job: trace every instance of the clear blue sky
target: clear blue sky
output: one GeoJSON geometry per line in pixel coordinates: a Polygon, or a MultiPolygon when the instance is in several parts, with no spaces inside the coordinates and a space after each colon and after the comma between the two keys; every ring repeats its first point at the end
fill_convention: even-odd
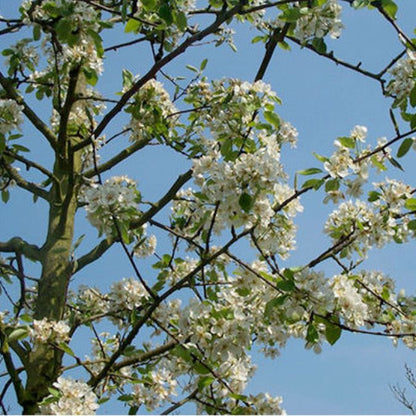
{"type": "MultiPolygon", "coordinates": [[[[266,391],[274,395],[283,395],[285,409],[290,414],[398,414],[407,412],[395,400],[389,389],[389,384],[404,383],[404,363],[416,368],[416,353],[401,346],[394,348],[390,340],[383,338],[344,334],[334,347],[326,346],[321,355],[305,350],[301,341],[290,341],[278,359],[271,361],[257,356],[258,370],[248,389],[253,392],[266,391]]],[[[268,70],[265,79],[284,101],[278,112],[299,130],[299,141],[297,149],[285,152],[283,161],[289,172],[318,165],[311,152],[330,155],[333,141],[338,136],[347,134],[355,124],[367,125],[369,132],[369,139],[373,144],[379,136],[391,137],[394,133],[388,117],[389,100],[382,98],[378,84],[294,46],[292,52],[278,50],[268,70]]],[[[400,44],[392,29],[376,13],[365,10],[351,11],[344,4],[343,22],[346,27],[340,39],[328,42],[338,56],[372,70],[382,69],[400,49],[400,44]]],[[[238,24],[239,34],[235,37],[239,53],[233,53],[227,48],[193,48],[193,57],[183,56],[169,70],[178,74],[188,74],[184,64],[198,64],[205,57],[209,58],[206,74],[210,79],[227,76],[253,80],[263,52],[262,46],[249,44],[254,34],[238,24]]],[[[185,170],[183,163],[172,153],[151,149],[141,153],[131,162],[123,165],[111,174],[124,173],[137,179],[146,199],[156,199],[167,189],[174,178],[185,170]]],[[[1,205],[0,226],[0,241],[19,235],[34,243],[43,244],[45,220],[42,201],[32,206],[30,197],[17,192],[8,205],[1,205]]],[[[303,197],[304,213],[298,217],[298,251],[293,254],[287,265],[298,265],[314,256],[329,244],[322,234],[323,223],[332,206],[322,204],[322,193],[303,197]]],[[[415,256],[416,244],[404,246],[392,246],[372,252],[365,267],[388,272],[409,294],[416,289],[415,256]]],[[[90,282],[107,289],[112,281],[133,274],[119,249],[115,248],[94,267],[85,269],[75,280],[75,284],[90,282]]],[[[145,71],[136,68],[145,65],[146,57],[122,51],[108,54],[104,79],[99,85],[107,93],[118,90],[120,77],[116,75],[120,67],[127,67],[136,73],[145,71]]],[[[412,0],[396,0],[399,7],[399,21],[410,35],[416,24],[416,2],[412,0]]],[[[411,184],[416,172],[413,163],[415,155],[411,153],[405,161],[406,176],[411,184]]],[[[0,14],[7,15],[15,2],[11,0],[1,0],[0,14]]],[[[113,407],[103,407],[101,413],[123,413],[123,406],[118,403],[113,407]]],[[[45,160],[44,148],[38,146],[34,154],[45,160]]],[[[81,218],[77,229],[78,235],[84,233],[85,221],[81,218]]],[[[391,177],[400,177],[397,170],[386,173],[391,177]]],[[[0,49],[6,48],[5,39],[0,38],[0,49]]],[[[86,251],[92,242],[87,240],[82,247],[86,251]]],[[[95,237],[95,231],[91,229],[90,236],[95,237]]],[[[334,271],[328,266],[327,273],[334,271]]]]}

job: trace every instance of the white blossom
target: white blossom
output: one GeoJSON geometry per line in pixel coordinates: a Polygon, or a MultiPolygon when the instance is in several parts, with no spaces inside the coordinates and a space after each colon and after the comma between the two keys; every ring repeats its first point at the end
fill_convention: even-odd
{"type": "Polygon", "coordinates": [[[97,403],[97,397],[89,386],[84,382],[74,380],[70,378],[59,377],[52,385],[59,391],[59,398],[58,400],[47,405],[42,405],[41,408],[42,414],[59,415],[86,415],[95,414],[95,412],[99,406],[97,403]]]}
{"type": "Polygon", "coordinates": [[[19,127],[23,121],[22,110],[23,112],[23,106],[19,105],[14,100],[10,99],[0,99],[0,134],[6,134],[15,129],[19,128],[19,127]]]}
{"type": "Polygon", "coordinates": [[[34,344],[43,344],[49,342],[53,342],[58,344],[67,341],[69,338],[69,334],[70,328],[66,322],[62,321],[52,321],[45,318],[41,320],[34,320],[31,328],[30,329],[30,335],[33,340],[34,344]]]}

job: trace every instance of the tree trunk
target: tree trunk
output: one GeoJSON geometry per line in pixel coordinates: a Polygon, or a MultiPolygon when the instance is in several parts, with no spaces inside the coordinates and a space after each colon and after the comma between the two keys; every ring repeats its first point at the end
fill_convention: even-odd
{"type": "MultiPolygon", "coordinates": [[[[51,321],[63,321],[66,310],[66,302],[68,287],[73,268],[71,256],[75,217],[77,206],[77,199],[79,187],[78,178],[80,173],[81,159],[79,154],[74,157],[62,157],[57,152],[54,173],[56,181],[53,185],[50,193],[51,197],[50,202],[48,232],[46,240],[41,250],[42,272],[38,287],[38,295],[36,300],[34,318],[38,320],[45,318],[51,321]]],[[[38,404],[45,396],[50,395],[48,390],[59,375],[62,362],[63,353],[53,346],[46,343],[35,347],[28,355],[27,369],[26,396],[25,403],[21,403],[25,414],[34,414],[40,412],[38,404]]]]}

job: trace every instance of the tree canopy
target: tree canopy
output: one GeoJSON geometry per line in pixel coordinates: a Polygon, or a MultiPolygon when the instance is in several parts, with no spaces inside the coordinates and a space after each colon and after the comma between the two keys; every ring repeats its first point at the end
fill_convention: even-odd
{"type": "Polygon", "coordinates": [[[275,358],[291,338],[303,339],[306,347],[320,353],[323,343],[334,345],[344,331],[386,337],[414,349],[416,345],[415,297],[397,289],[394,280],[384,272],[365,267],[371,249],[410,242],[416,237],[416,200],[411,179],[403,174],[402,160],[412,156],[416,143],[416,40],[402,28],[394,0],[133,0],[26,0],[0,17],[3,63],[0,73],[0,190],[4,205],[22,192],[31,195],[43,214],[41,244],[18,235],[0,242],[0,346],[3,386],[0,391],[0,407],[5,414],[10,403],[18,403],[25,414],[92,414],[113,399],[124,402],[130,415],[145,411],[169,414],[192,402],[199,414],[284,414],[283,398],[245,392],[255,369],[254,351],[275,358]],[[297,152],[298,130],[281,115],[284,105],[273,85],[264,81],[274,56],[296,48],[314,55],[379,87],[380,99],[390,103],[386,114],[395,134],[390,137],[370,138],[367,126],[356,124],[334,141],[334,147],[325,154],[314,153],[315,164],[292,173],[285,163],[285,155],[297,152]],[[343,9],[368,9],[385,21],[402,46],[396,55],[385,51],[385,65],[375,70],[337,55],[335,42],[346,29],[341,18],[343,9]],[[328,245],[302,264],[290,263],[290,255],[296,250],[297,216],[305,210],[300,198],[314,193],[331,211],[322,227],[328,245]],[[234,38],[241,30],[251,34],[252,47],[262,52],[251,79],[209,78],[207,65],[221,65],[211,47],[236,49],[234,38]],[[163,172],[169,158],[181,174],[162,182],[150,201],[144,192],[146,174],[138,163],[140,154],[156,147],[169,156],[151,161],[163,172]],[[93,268],[114,250],[130,265],[131,276],[116,280],[104,291],[93,268]],[[329,261],[337,272],[327,272],[329,261]],[[91,275],[85,283],[77,276],[91,275]],[[86,355],[86,339],[92,346],[86,355]]]}

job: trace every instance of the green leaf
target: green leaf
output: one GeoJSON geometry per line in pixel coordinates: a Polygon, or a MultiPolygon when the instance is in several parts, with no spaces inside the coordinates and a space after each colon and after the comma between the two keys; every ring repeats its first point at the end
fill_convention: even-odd
{"type": "Polygon", "coordinates": [[[58,398],[61,397],[61,393],[57,389],[50,387],[48,387],[48,390],[50,394],[54,397],[58,398]]]}
{"type": "Polygon", "coordinates": [[[19,327],[14,330],[9,334],[8,339],[10,341],[17,341],[21,340],[25,338],[29,335],[29,329],[26,327],[19,327]]]}
{"type": "Polygon", "coordinates": [[[122,3],[121,14],[122,22],[124,23],[126,20],[128,10],[128,6],[130,2],[130,0],[123,0],[122,3]]]}
{"type": "Polygon", "coordinates": [[[171,25],[173,22],[173,17],[171,8],[167,4],[163,4],[159,9],[159,16],[169,25],[171,25]]]}
{"type": "Polygon", "coordinates": [[[180,11],[175,14],[175,20],[178,27],[181,31],[185,31],[187,28],[187,23],[188,25],[187,18],[184,12],[180,11]]]}
{"type": "Polygon", "coordinates": [[[302,14],[299,8],[290,8],[286,10],[285,10],[283,14],[280,17],[279,15],[279,19],[288,22],[296,22],[302,15],[302,14]]]}
{"type": "Polygon", "coordinates": [[[290,45],[285,41],[280,41],[279,43],[278,41],[278,45],[281,49],[285,50],[290,51],[291,49],[290,45]]]}
{"type": "Polygon", "coordinates": [[[83,67],[83,72],[86,78],[87,83],[92,86],[95,86],[98,81],[98,76],[96,71],[91,68],[83,67]]]}
{"type": "Polygon", "coordinates": [[[355,148],[356,143],[355,139],[354,139],[350,137],[338,137],[337,139],[339,142],[343,147],[352,148],[352,149],[355,148]]]}
{"type": "Polygon", "coordinates": [[[319,334],[314,324],[310,323],[308,326],[306,337],[306,340],[311,343],[315,344],[319,339],[319,334]]]}
{"type": "Polygon", "coordinates": [[[310,168],[308,169],[295,172],[301,175],[312,175],[320,173],[322,173],[322,170],[318,168],[310,168]]]}
{"type": "Polygon", "coordinates": [[[198,382],[198,390],[200,391],[209,386],[215,381],[215,378],[211,376],[204,376],[206,377],[201,377],[198,382]]]}
{"type": "Polygon", "coordinates": [[[407,154],[414,142],[413,138],[406,138],[401,144],[397,152],[397,157],[400,158],[407,154]]]}
{"type": "Polygon", "coordinates": [[[143,6],[146,10],[153,11],[154,11],[156,4],[156,0],[142,0],[141,2],[143,6]]]}
{"type": "Polygon", "coordinates": [[[131,401],[133,398],[134,397],[130,394],[122,394],[124,395],[120,395],[118,398],[119,401],[126,402],[131,401]]]}
{"type": "Polygon", "coordinates": [[[247,213],[249,213],[253,205],[254,201],[252,197],[252,196],[247,193],[244,192],[240,197],[239,200],[239,204],[243,211],[247,213]]]}
{"type": "Polygon", "coordinates": [[[316,190],[317,190],[324,184],[325,180],[323,179],[310,179],[306,181],[305,182],[302,186],[302,188],[313,188],[316,190]]]}
{"type": "Polygon", "coordinates": [[[410,198],[405,201],[405,208],[411,211],[412,211],[416,210],[416,198],[410,198]]]}
{"type": "Polygon", "coordinates": [[[130,18],[127,22],[124,31],[126,33],[132,32],[137,33],[140,29],[142,24],[141,23],[141,22],[136,19],[130,18]]]}
{"type": "Polygon", "coordinates": [[[137,406],[130,406],[128,413],[128,415],[136,415],[139,409],[139,407],[137,406]]]}
{"type": "Polygon", "coordinates": [[[209,374],[210,372],[210,371],[209,367],[198,361],[196,361],[193,366],[193,369],[199,374],[209,374]]]}
{"type": "Polygon", "coordinates": [[[293,281],[289,280],[282,280],[278,282],[277,281],[276,286],[277,288],[285,292],[290,292],[294,291],[296,287],[293,281]]]}
{"type": "Polygon", "coordinates": [[[342,332],[342,330],[339,326],[327,321],[325,324],[325,334],[326,338],[330,345],[334,345],[340,337],[342,332]]]}
{"type": "Polygon", "coordinates": [[[410,103],[412,107],[416,107],[416,85],[415,85],[410,92],[409,97],[410,103]]]}
{"type": "Polygon", "coordinates": [[[199,73],[199,70],[195,67],[192,65],[188,64],[187,63],[186,68],[194,72],[199,73]]]}
{"type": "Polygon", "coordinates": [[[178,345],[173,348],[171,353],[175,356],[176,356],[183,359],[186,362],[192,362],[193,360],[191,353],[189,350],[181,345],[178,345]]]}
{"type": "Polygon", "coordinates": [[[30,148],[29,150],[27,147],[17,144],[13,144],[12,147],[13,150],[24,152],[30,152],[30,148]]]}
{"type": "Polygon", "coordinates": [[[30,315],[26,314],[22,314],[20,317],[20,320],[24,321],[22,322],[30,323],[34,320],[33,319],[30,315]]]}
{"type": "Polygon", "coordinates": [[[317,38],[315,37],[312,41],[312,45],[317,52],[320,53],[326,53],[327,49],[327,47],[323,38],[317,38]]]}
{"type": "Polygon", "coordinates": [[[377,160],[377,159],[374,155],[372,158],[371,156],[371,161],[375,167],[377,167],[380,171],[384,171],[388,169],[384,166],[384,164],[377,160]]]}
{"type": "Polygon", "coordinates": [[[251,41],[251,43],[255,44],[256,43],[260,42],[260,41],[264,42],[269,37],[265,36],[255,36],[251,41]]]}
{"type": "Polygon", "coordinates": [[[271,111],[265,111],[264,113],[264,117],[266,121],[267,121],[271,124],[276,128],[278,128],[280,125],[280,120],[279,116],[275,113],[271,111]]]}
{"type": "Polygon", "coordinates": [[[75,357],[75,355],[71,348],[65,343],[63,342],[62,341],[59,345],[60,348],[69,355],[73,357],[75,357]]]}
{"type": "Polygon", "coordinates": [[[38,41],[40,39],[41,35],[41,26],[37,24],[35,24],[33,28],[33,37],[34,41],[38,41]]]}
{"type": "Polygon", "coordinates": [[[325,182],[325,191],[327,192],[334,191],[338,190],[340,186],[340,182],[339,179],[335,178],[334,179],[330,179],[325,182]]]}
{"type": "Polygon", "coordinates": [[[10,194],[8,190],[6,189],[5,189],[1,191],[1,198],[4,203],[7,203],[8,202],[10,198],[10,194]]]}
{"type": "Polygon", "coordinates": [[[111,398],[109,397],[101,397],[101,398],[97,400],[97,403],[101,405],[102,404],[103,404],[109,400],[111,398]]]}
{"type": "Polygon", "coordinates": [[[371,202],[377,201],[380,198],[381,194],[379,192],[375,191],[370,191],[368,194],[368,201],[371,202]]]}
{"type": "Polygon", "coordinates": [[[364,8],[362,7],[367,7],[371,2],[371,0],[354,0],[352,4],[352,8],[353,6],[355,9],[364,8]]]}
{"type": "Polygon", "coordinates": [[[394,1],[392,0],[381,0],[381,6],[384,11],[390,18],[394,20],[396,19],[396,15],[398,8],[394,1]]]}
{"type": "Polygon", "coordinates": [[[265,317],[269,317],[272,315],[273,309],[279,306],[283,305],[287,298],[287,295],[281,295],[267,302],[265,306],[264,315],[265,317]]]}
{"type": "Polygon", "coordinates": [[[208,60],[206,57],[201,63],[200,66],[200,71],[203,71],[206,67],[208,60]]]}
{"type": "Polygon", "coordinates": [[[388,161],[395,167],[403,171],[404,171],[403,167],[401,165],[397,160],[392,157],[388,157],[388,161]]]}
{"type": "Polygon", "coordinates": [[[323,163],[328,161],[330,160],[326,157],[318,154],[314,152],[313,154],[315,158],[319,160],[319,161],[323,163]]]}
{"type": "Polygon", "coordinates": [[[411,220],[407,225],[408,229],[413,230],[413,231],[416,230],[416,220],[411,220]]]}

